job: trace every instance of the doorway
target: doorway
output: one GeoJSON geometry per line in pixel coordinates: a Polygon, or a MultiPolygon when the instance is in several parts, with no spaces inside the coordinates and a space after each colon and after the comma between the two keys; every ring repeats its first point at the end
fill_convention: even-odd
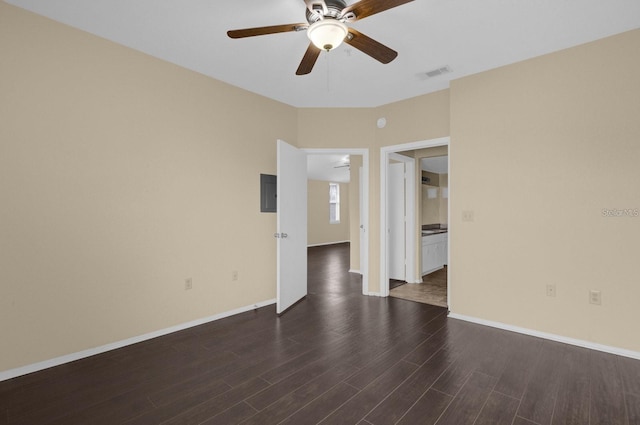
{"type": "MultiPolygon", "coordinates": [[[[420,278],[416,284],[398,286],[396,281],[390,280],[390,296],[443,307],[447,307],[447,276],[448,214],[448,146],[416,150],[412,152],[421,175],[417,180],[419,188],[416,192],[417,200],[418,223],[421,227],[419,248],[420,248],[420,278]]],[[[390,246],[390,259],[394,248],[390,246]]],[[[390,203],[392,203],[393,194],[390,192],[390,203]]],[[[393,189],[390,184],[389,191],[393,189]]]]}
{"type": "MultiPolygon", "coordinates": [[[[449,146],[449,137],[391,146],[381,148],[381,166],[380,171],[381,177],[380,181],[381,189],[380,216],[381,233],[380,247],[381,251],[380,256],[380,296],[389,296],[390,286],[389,288],[390,267],[389,263],[391,247],[389,237],[389,208],[390,198],[389,175],[389,165],[393,159],[403,155],[397,155],[405,152],[431,148],[449,146]]],[[[412,223],[411,228],[407,233],[414,236],[413,244],[407,244],[406,258],[413,260],[412,269],[416,275],[421,276],[421,248],[417,244],[423,240],[415,238],[418,234],[423,235],[420,220],[416,217],[418,209],[415,205],[416,177],[407,180],[406,194],[414,200],[414,208],[407,208],[407,221],[412,223]]],[[[451,285],[449,269],[447,265],[440,274],[446,276],[447,300],[447,306],[451,305],[450,292],[451,285]]],[[[416,160],[412,158],[405,163],[406,167],[416,174],[416,160]]],[[[449,258],[449,243],[443,248],[445,252],[445,258],[449,258]]],[[[448,209],[450,202],[447,190],[447,222],[450,223],[448,209]]],[[[451,155],[448,156],[448,165],[451,160],[451,155]]]]}
{"type": "MultiPolygon", "coordinates": [[[[359,223],[356,224],[357,232],[351,232],[351,240],[357,238],[359,247],[356,254],[359,258],[358,270],[351,266],[349,271],[358,273],[362,275],[362,286],[361,290],[364,295],[369,295],[368,265],[369,261],[368,250],[369,238],[368,233],[369,211],[368,207],[369,203],[369,156],[368,149],[353,149],[347,148],[345,149],[300,149],[310,156],[322,155],[346,157],[355,156],[362,159],[358,163],[358,170],[353,170],[358,173],[359,211],[359,223]]],[[[340,202],[348,200],[344,199],[340,202]]]]}

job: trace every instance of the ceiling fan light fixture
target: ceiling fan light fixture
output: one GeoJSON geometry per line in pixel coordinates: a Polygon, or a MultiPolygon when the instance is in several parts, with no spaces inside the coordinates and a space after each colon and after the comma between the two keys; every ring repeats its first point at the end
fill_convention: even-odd
{"type": "Polygon", "coordinates": [[[348,27],[342,22],[332,18],[325,18],[310,25],[307,31],[308,37],[315,46],[322,50],[329,51],[339,46],[348,34],[348,27]]]}

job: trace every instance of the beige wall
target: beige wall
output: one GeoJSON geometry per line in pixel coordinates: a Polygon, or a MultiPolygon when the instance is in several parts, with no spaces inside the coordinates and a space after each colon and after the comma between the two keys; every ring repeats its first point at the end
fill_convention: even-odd
{"type": "Polygon", "coordinates": [[[349,222],[349,184],[345,183],[340,183],[340,223],[332,224],[329,221],[329,181],[308,180],[308,206],[307,210],[308,222],[308,226],[307,239],[308,245],[318,245],[349,241],[349,222]]]}
{"type": "Polygon", "coordinates": [[[436,186],[432,186],[423,184],[420,184],[422,201],[421,216],[420,225],[436,224],[440,223],[440,188],[436,186]],[[429,190],[435,191],[435,197],[429,198],[429,190]]]}
{"type": "Polygon", "coordinates": [[[3,348],[0,352],[0,371],[103,345],[274,298],[276,285],[275,214],[259,213],[259,173],[276,174],[276,138],[295,142],[297,110],[37,16],[0,2],[0,238],[0,332],[3,348]],[[193,290],[184,291],[184,279],[193,278],[193,290]],[[239,272],[238,282],[231,282],[232,269],[239,272]]]}
{"type": "MultiPolygon", "coordinates": [[[[387,125],[382,129],[375,129],[376,145],[380,147],[433,139],[449,136],[450,115],[449,90],[444,90],[434,93],[382,106],[375,109],[375,118],[386,117],[387,125]]],[[[416,157],[426,150],[422,149],[415,152],[416,157]]],[[[375,121],[371,124],[375,126],[375,121]]]]}
{"type": "Polygon", "coordinates": [[[452,312],[631,350],[640,351],[637,325],[640,321],[640,293],[638,255],[640,251],[640,217],[603,218],[602,209],[640,208],[640,77],[640,31],[636,30],[592,43],[454,81],[451,86],[451,168],[450,173],[452,220],[450,229],[452,312]],[[602,292],[602,306],[589,305],[589,289],[602,292]],[[557,297],[547,297],[544,290],[547,284],[557,285],[557,297]],[[474,211],[474,222],[461,222],[462,211],[474,211]]]}

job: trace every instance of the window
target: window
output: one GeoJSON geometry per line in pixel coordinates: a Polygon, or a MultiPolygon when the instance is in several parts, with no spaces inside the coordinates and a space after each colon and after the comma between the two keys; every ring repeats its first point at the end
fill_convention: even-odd
{"type": "Polygon", "coordinates": [[[339,184],[335,183],[329,183],[329,192],[330,214],[330,224],[336,224],[340,223],[340,189],[339,184]]]}

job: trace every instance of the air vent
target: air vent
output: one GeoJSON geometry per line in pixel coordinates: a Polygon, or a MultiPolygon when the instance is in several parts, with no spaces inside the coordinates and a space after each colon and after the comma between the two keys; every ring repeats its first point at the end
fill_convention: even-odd
{"type": "Polygon", "coordinates": [[[444,74],[452,72],[451,68],[449,66],[445,66],[429,71],[428,71],[423,74],[428,78],[433,78],[438,76],[444,74]]]}

